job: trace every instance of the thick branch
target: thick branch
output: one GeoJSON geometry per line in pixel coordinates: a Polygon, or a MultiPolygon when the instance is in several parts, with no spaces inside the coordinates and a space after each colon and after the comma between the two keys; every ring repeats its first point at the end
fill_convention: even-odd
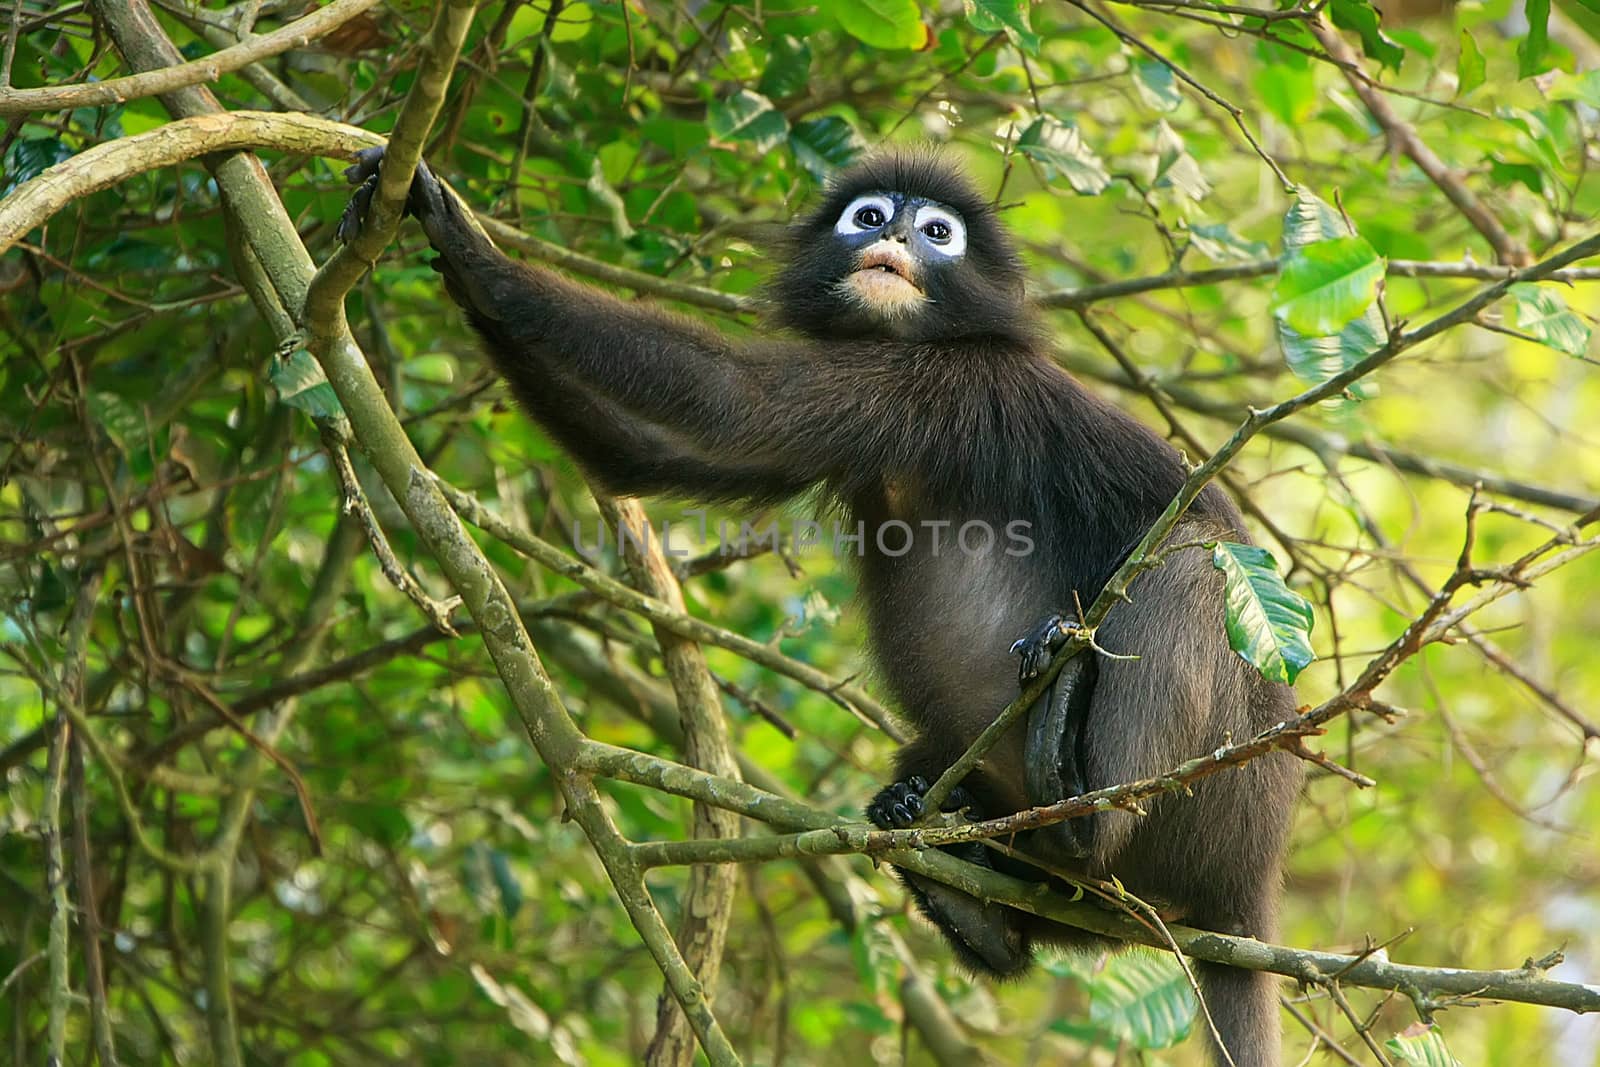
{"type": "Polygon", "coordinates": [[[0,206],[0,254],[73,201],[111,187],[138,174],[192,160],[211,153],[231,150],[272,149],[303,154],[351,158],[357,149],[384,143],[382,138],[353,126],[303,114],[241,111],[199,115],[174,121],[148,132],[99,144],[51,167],[17,188],[0,206]]]}
{"type": "MultiPolygon", "coordinates": [[[[660,624],[654,628],[674,694],[682,730],[684,759],[689,764],[718,776],[738,778],[739,772],[732,750],[718,690],[698,645],[660,624]]],[[[686,962],[710,996],[719,975],[735,894],[737,872],[732,867],[694,869],[680,914],[676,939],[686,962]]],[[[649,515],[636,499],[601,500],[603,511],[619,533],[624,556],[636,586],[677,612],[687,613],[682,591],[657,540],[649,536],[621,536],[620,530],[650,531],[649,515]]],[[[686,1020],[667,990],[658,1001],[657,1027],[644,1058],[649,1067],[691,1067],[696,1046],[686,1020]]],[[[693,837],[701,841],[729,840],[738,837],[738,817],[717,807],[696,802],[693,809],[693,837]]]]}

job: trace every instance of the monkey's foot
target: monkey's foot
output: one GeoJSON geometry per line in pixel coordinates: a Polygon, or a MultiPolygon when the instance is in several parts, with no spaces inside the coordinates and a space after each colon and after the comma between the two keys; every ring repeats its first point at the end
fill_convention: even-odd
{"type": "Polygon", "coordinates": [[[1028,682],[1041,674],[1048,665],[1055,651],[1060,648],[1077,628],[1076,624],[1060,613],[1053,613],[1044,619],[1011,646],[1010,652],[1021,657],[1019,672],[1019,686],[1025,687],[1028,682]]]}
{"type": "MultiPolygon", "coordinates": [[[[868,805],[866,811],[867,818],[881,829],[908,829],[913,827],[926,811],[923,796],[932,787],[923,776],[913,776],[883,788],[868,805]]],[[[941,810],[948,812],[967,810],[969,818],[978,821],[982,817],[976,813],[976,803],[965,787],[956,787],[946,799],[941,810]]]]}

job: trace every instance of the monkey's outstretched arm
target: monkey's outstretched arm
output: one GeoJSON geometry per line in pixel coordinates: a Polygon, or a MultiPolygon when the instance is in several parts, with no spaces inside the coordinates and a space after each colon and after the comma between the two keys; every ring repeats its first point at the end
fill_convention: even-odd
{"type": "MultiPolygon", "coordinates": [[[[486,342],[492,359],[524,404],[590,468],[620,489],[686,489],[698,496],[774,498],[793,494],[859,455],[856,424],[843,416],[846,401],[834,387],[823,398],[808,365],[809,346],[796,342],[738,349],[717,333],[694,322],[574,284],[549,271],[510,260],[474,224],[463,205],[422,165],[418,169],[407,204],[441,257],[433,264],[486,342]]],[[[341,236],[359,228],[382,157],[381,149],[368,149],[347,173],[360,187],[340,224],[341,236]]]]}

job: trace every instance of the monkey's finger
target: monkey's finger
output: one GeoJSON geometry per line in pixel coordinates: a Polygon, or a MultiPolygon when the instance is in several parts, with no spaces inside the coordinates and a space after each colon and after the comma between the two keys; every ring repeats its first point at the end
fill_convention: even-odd
{"type": "Polygon", "coordinates": [[[365,222],[365,218],[378,184],[378,177],[375,173],[366,178],[351,197],[342,214],[336,229],[336,236],[342,243],[348,243],[360,234],[365,222]]]}
{"type": "Polygon", "coordinates": [[[362,184],[378,172],[385,152],[385,146],[375,146],[359,150],[356,154],[356,162],[345,170],[347,181],[354,185],[362,184]]]}

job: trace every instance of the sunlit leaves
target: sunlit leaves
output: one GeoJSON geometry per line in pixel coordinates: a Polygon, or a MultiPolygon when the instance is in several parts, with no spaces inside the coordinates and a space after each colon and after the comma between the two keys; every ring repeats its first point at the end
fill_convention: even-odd
{"type": "Polygon", "coordinates": [[[586,189],[592,199],[608,216],[618,237],[625,240],[633,236],[634,230],[628,218],[625,203],[615,188],[606,178],[601,158],[597,155],[592,162],[590,175],[586,184],[586,189]]]}
{"type": "Polygon", "coordinates": [[[1279,574],[1274,556],[1260,547],[1230,542],[1217,542],[1213,551],[1213,565],[1225,575],[1226,628],[1230,646],[1269,681],[1292,683],[1301,671],[1316,658],[1308,640],[1315,618],[1308,600],[1288,588],[1279,574]]]}
{"type": "Polygon", "coordinates": [[[1153,186],[1157,188],[1169,188],[1192,201],[1198,201],[1209,195],[1211,188],[1195,159],[1189,153],[1182,138],[1164,119],[1157,126],[1157,168],[1153,186]]]}
{"type": "Polygon", "coordinates": [[[1349,235],[1351,231],[1337,211],[1306,188],[1302,187],[1296,190],[1296,196],[1285,214],[1283,225],[1284,248],[1291,250],[1322,240],[1349,235]]]}
{"type": "Polygon", "coordinates": [[[1268,247],[1262,242],[1246,239],[1237,234],[1227,224],[1202,224],[1190,226],[1189,231],[1191,247],[1213,261],[1220,262],[1242,262],[1262,259],[1269,254],[1268,247]]]}
{"type": "MultiPolygon", "coordinates": [[[[1377,350],[1384,340],[1379,317],[1374,313],[1354,320],[1336,334],[1321,336],[1302,334],[1280,321],[1275,323],[1286,364],[1296,376],[1307,382],[1320,383],[1334,377],[1377,350]]],[[[1352,383],[1347,391],[1352,399],[1363,399],[1375,390],[1368,382],[1352,383]]]]}
{"type": "Polygon", "coordinates": [[[1032,56],[1038,53],[1040,42],[1038,35],[1031,29],[1028,13],[1029,0],[964,0],[964,7],[969,21],[974,28],[984,33],[995,33],[1004,29],[1018,46],[1032,56]]]}
{"type": "Polygon", "coordinates": [[[1177,961],[1168,954],[1140,950],[1112,956],[1101,970],[1087,981],[1090,999],[1090,1021],[1104,1033],[1137,1049],[1157,1049],[1170,1047],[1187,1038],[1198,1006],[1188,980],[1177,961]]]}
{"type": "Polygon", "coordinates": [[[1064,178],[1077,193],[1096,196],[1110,184],[1110,176],[1099,156],[1087,145],[1077,127],[1048,116],[1041,116],[1028,126],[1017,141],[1017,150],[1041,166],[1047,179],[1053,181],[1064,178]]]}
{"type": "MultiPolygon", "coordinates": [[[[1284,255],[1274,296],[1274,324],[1287,365],[1301,378],[1317,384],[1343,371],[1376,350],[1386,336],[1381,317],[1373,301],[1384,264],[1366,241],[1354,235],[1338,211],[1302,187],[1284,218],[1284,255]]],[[[1350,391],[1357,399],[1364,394],[1357,386],[1350,391]]]]}
{"type": "Polygon", "coordinates": [[[1386,1041],[1385,1046],[1396,1064],[1408,1067],[1461,1067],[1460,1062],[1450,1052],[1440,1031],[1420,1023],[1415,1023],[1404,1032],[1386,1041]]]}
{"type": "Polygon", "coordinates": [[[922,19],[921,9],[915,0],[824,0],[825,6],[847,33],[870,46],[886,50],[912,50],[925,48],[929,41],[929,31],[922,19]]]}
{"type": "Polygon", "coordinates": [[[707,112],[707,125],[713,141],[721,147],[747,146],[759,153],[769,152],[782,143],[789,133],[789,124],[782,112],[778,111],[767,97],[747,89],[713,103],[707,112]]]}
{"type": "Polygon", "coordinates": [[[1466,95],[1483,84],[1486,79],[1487,63],[1470,32],[1462,29],[1460,36],[1460,49],[1457,62],[1458,95],[1466,95]]]}
{"type": "Polygon", "coordinates": [[[530,999],[515,984],[499,982],[482,964],[474,962],[468,967],[473,979],[489,1000],[506,1011],[507,1020],[512,1026],[533,1038],[543,1041],[551,1036],[552,1025],[547,1013],[530,999]]]}
{"type": "Polygon", "coordinates": [[[797,123],[790,132],[789,142],[796,159],[810,174],[819,179],[825,179],[836,169],[846,166],[858,156],[865,146],[857,131],[845,120],[836,116],[797,123]]]}
{"type": "Polygon", "coordinates": [[[759,91],[773,101],[796,95],[805,90],[810,74],[812,55],[809,45],[791,35],[781,35],[772,42],[766,65],[760,80],[759,91]]]}
{"type": "Polygon", "coordinates": [[[1530,283],[1519,283],[1510,288],[1515,325],[1518,332],[1567,355],[1582,356],[1587,351],[1591,330],[1585,321],[1569,309],[1560,295],[1551,289],[1530,283]]]}
{"type": "Polygon", "coordinates": [[[1361,39],[1363,54],[1385,66],[1398,70],[1405,56],[1405,50],[1381,31],[1378,11],[1365,0],[1331,0],[1329,10],[1332,20],[1337,27],[1356,33],[1361,39]]]}
{"type": "Polygon", "coordinates": [[[5,155],[3,163],[4,184],[0,186],[0,196],[6,195],[22,183],[36,176],[49,167],[70,158],[73,154],[72,149],[59,139],[51,137],[18,139],[5,155]]]}
{"type": "Polygon", "coordinates": [[[342,416],[343,410],[321,367],[305,348],[298,347],[286,357],[274,356],[268,377],[282,402],[315,418],[342,416]]]}
{"type": "Polygon", "coordinates": [[[1164,63],[1146,59],[1137,59],[1132,65],[1135,86],[1145,104],[1155,110],[1162,112],[1173,112],[1181,105],[1183,97],[1171,67],[1164,63]]]}
{"type": "Polygon", "coordinates": [[[1526,0],[1524,12],[1529,28],[1517,47],[1519,77],[1527,77],[1541,73],[1549,67],[1547,56],[1549,43],[1548,32],[1548,22],[1550,15],[1550,0],[1526,0]]]}
{"type": "Polygon", "coordinates": [[[1384,262],[1365,239],[1358,236],[1347,236],[1318,241],[1293,250],[1285,256],[1274,291],[1273,311],[1279,319],[1297,332],[1305,335],[1322,336],[1334,334],[1358,317],[1371,305],[1384,272],[1384,262]]]}

